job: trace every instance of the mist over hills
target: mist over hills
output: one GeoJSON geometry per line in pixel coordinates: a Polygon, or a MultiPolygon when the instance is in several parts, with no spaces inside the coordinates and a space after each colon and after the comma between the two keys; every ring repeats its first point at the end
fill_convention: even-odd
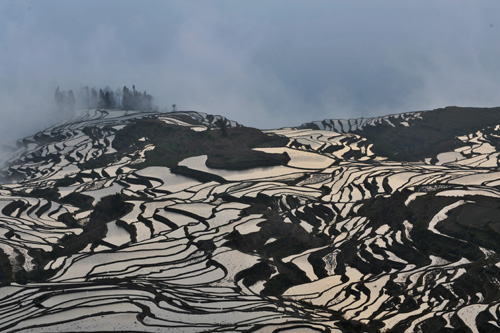
{"type": "Polygon", "coordinates": [[[492,331],[499,330],[500,220],[500,108],[448,108],[370,118],[317,121],[293,127],[262,131],[247,127],[222,116],[186,111],[167,112],[105,109],[76,110],[72,119],[22,139],[0,174],[5,181],[0,187],[0,330],[7,332],[80,331],[194,332],[223,331],[290,331],[331,332],[390,331],[399,332],[492,331]]]}

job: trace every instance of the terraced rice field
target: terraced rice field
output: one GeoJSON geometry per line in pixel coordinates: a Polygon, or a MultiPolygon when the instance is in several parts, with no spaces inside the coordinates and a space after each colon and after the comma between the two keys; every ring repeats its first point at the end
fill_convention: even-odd
{"type": "MultiPolygon", "coordinates": [[[[290,157],[285,164],[237,170],[208,168],[206,162],[209,151],[180,159],[176,168],[156,163],[148,164],[157,146],[151,136],[144,135],[125,149],[114,141],[139,120],[160,121],[167,126],[192,130],[193,135],[222,135],[215,124],[221,117],[192,112],[163,113],[107,110],[83,111],[71,120],[19,141],[19,149],[1,172],[7,180],[0,188],[0,260],[2,264],[0,294],[0,330],[6,332],[52,332],[56,331],[219,332],[249,331],[262,332],[424,331],[465,330],[476,332],[500,330],[500,244],[500,191],[499,152],[500,125],[490,124],[479,130],[456,137],[457,148],[415,161],[397,161],[374,153],[374,143],[361,135],[364,128],[380,125],[409,129],[422,112],[380,118],[316,122],[316,129],[288,128],[266,131],[267,135],[285,136],[284,145],[249,147],[257,152],[290,157]]],[[[240,128],[239,124],[226,120],[227,129],[240,128]]],[[[191,138],[183,132],[183,141],[191,138]]]]}

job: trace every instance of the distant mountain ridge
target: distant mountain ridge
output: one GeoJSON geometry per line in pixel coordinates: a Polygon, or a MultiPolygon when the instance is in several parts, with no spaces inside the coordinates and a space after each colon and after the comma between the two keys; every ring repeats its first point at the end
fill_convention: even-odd
{"type": "Polygon", "coordinates": [[[428,111],[418,111],[414,112],[408,112],[377,117],[340,119],[327,119],[320,121],[316,121],[305,123],[297,127],[300,129],[304,128],[322,130],[328,130],[340,133],[349,133],[359,131],[368,126],[387,125],[394,127],[397,126],[409,126],[409,122],[415,119],[421,119],[422,113],[428,111]]]}
{"type": "MultiPolygon", "coordinates": [[[[382,116],[341,119],[332,118],[319,121],[314,121],[302,124],[296,128],[300,129],[305,128],[321,130],[328,130],[335,131],[339,133],[350,133],[357,132],[370,127],[385,126],[389,126],[393,127],[402,126],[408,127],[414,123],[429,117],[436,121],[436,126],[445,125],[449,122],[458,121],[461,123],[467,122],[476,117],[478,112],[489,113],[490,120],[497,121],[496,115],[500,109],[500,107],[484,108],[466,107],[448,106],[448,107],[431,110],[405,112],[386,115],[382,116]]],[[[486,125],[484,122],[482,125],[486,125]]]]}

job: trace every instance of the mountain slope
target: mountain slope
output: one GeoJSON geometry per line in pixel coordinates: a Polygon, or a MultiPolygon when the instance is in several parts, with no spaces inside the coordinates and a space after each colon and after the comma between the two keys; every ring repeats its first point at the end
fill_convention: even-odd
{"type": "MultiPolygon", "coordinates": [[[[500,108],[476,108],[448,107],[431,111],[406,113],[374,118],[347,120],[325,120],[321,122],[314,122],[302,125],[301,128],[326,129],[341,132],[357,134],[367,139],[374,144],[373,151],[380,156],[384,156],[396,161],[417,161],[434,157],[441,153],[452,151],[457,148],[465,147],[467,145],[456,138],[462,135],[473,133],[488,128],[485,134],[491,133],[491,128],[500,123],[500,108]]],[[[499,144],[498,138],[494,135],[487,138],[494,146],[499,144]]]]}
{"type": "MultiPolygon", "coordinates": [[[[396,117],[400,122],[387,118],[395,127],[384,124],[385,118],[354,128],[353,134],[308,128],[265,131],[245,128],[222,117],[190,112],[163,113],[104,110],[84,111],[79,117],[25,139],[2,173],[18,181],[0,187],[0,256],[2,285],[0,289],[0,328],[6,332],[29,331],[263,331],[294,329],[300,331],[427,331],[466,330],[493,331],[500,328],[499,251],[500,200],[497,139],[500,135],[498,110],[492,109],[473,122],[451,120],[454,108],[396,117]],[[401,147],[386,138],[415,137],[420,133],[431,133],[428,125],[449,124],[444,133],[456,144],[413,159],[402,159],[404,148],[394,155],[376,153],[381,141],[401,147]]],[[[457,110],[461,118],[471,116],[468,110],[457,110]]]]}

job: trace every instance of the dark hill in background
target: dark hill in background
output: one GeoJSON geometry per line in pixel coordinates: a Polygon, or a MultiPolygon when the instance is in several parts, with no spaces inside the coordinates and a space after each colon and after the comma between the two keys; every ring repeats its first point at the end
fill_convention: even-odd
{"type": "MultiPolygon", "coordinates": [[[[366,138],[374,144],[373,152],[380,156],[384,156],[397,161],[420,161],[426,158],[433,157],[440,153],[450,151],[462,145],[456,140],[456,136],[465,135],[480,130],[485,130],[500,123],[500,107],[490,108],[479,108],[450,106],[445,108],[415,113],[419,117],[411,117],[411,113],[379,117],[382,121],[363,126],[342,127],[342,131],[357,134],[366,138]],[[402,125],[406,121],[409,126],[402,125]]],[[[322,129],[331,129],[320,125],[329,123],[333,120],[328,121],[308,123],[301,126],[301,128],[322,129]]],[[[354,119],[352,123],[365,123],[373,118],[367,119],[354,119]]],[[[500,145],[500,139],[491,137],[496,145],[500,145]]]]}

